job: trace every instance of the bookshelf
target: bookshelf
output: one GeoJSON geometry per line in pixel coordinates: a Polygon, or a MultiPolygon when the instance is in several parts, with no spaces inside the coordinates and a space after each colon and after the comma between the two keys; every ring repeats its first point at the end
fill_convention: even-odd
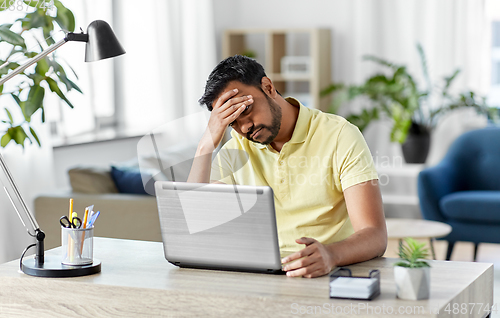
{"type": "Polygon", "coordinates": [[[326,111],[331,103],[329,97],[320,98],[320,91],[331,83],[331,35],[329,29],[322,29],[314,28],[312,29],[227,29],[224,34],[222,53],[224,58],[237,54],[244,55],[249,51],[256,52],[255,59],[264,66],[267,75],[273,82],[277,89],[284,97],[289,96],[297,97],[306,106],[326,111]],[[282,68],[282,58],[291,56],[309,57],[308,72],[286,72],[282,68]]]}

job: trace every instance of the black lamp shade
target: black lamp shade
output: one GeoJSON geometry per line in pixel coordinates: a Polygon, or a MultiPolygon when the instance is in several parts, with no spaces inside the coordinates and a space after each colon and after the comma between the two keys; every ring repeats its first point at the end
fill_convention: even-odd
{"type": "Polygon", "coordinates": [[[88,41],[86,45],[86,51],[85,62],[90,62],[118,56],[124,54],[125,52],[108,23],[101,20],[96,20],[89,25],[87,31],[88,37],[88,41]]]}

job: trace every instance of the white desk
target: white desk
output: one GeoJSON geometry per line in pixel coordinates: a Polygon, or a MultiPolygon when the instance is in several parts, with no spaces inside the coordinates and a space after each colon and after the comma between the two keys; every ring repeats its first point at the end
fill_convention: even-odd
{"type": "MultiPolygon", "coordinates": [[[[333,317],[332,312],[327,313],[325,308],[353,308],[359,310],[355,317],[373,317],[374,313],[360,310],[363,304],[386,310],[390,307],[397,311],[400,306],[421,307],[427,311],[440,309],[439,317],[449,316],[445,310],[448,304],[477,303],[493,303],[493,265],[485,263],[431,261],[431,300],[409,301],[396,299],[392,264],[396,259],[380,258],[350,266],[354,275],[367,275],[369,270],[376,268],[381,270],[381,295],[373,301],[342,300],[329,298],[329,276],[312,279],[287,277],[283,275],[275,275],[184,269],[177,268],[164,260],[162,243],[102,238],[95,238],[95,257],[102,261],[102,272],[91,276],[72,278],[42,278],[32,277],[19,272],[19,262],[15,261],[0,265],[0,317],[18,316],[27,317],[157,317],[291,317],[296,312],[316,309],[316,317],[333,317]]],[[[488,313],[474,311],[469,317],[484,317],[488,313]]],[[[414,316],[423,317],[438,317],[436,313],[426,313],[414,316]]],[[[46,252],[60,256],[60,248],[46,252]]],[[[408,316],[395,314],[387,315],[379,314],[387,317],[408,316]]]]}

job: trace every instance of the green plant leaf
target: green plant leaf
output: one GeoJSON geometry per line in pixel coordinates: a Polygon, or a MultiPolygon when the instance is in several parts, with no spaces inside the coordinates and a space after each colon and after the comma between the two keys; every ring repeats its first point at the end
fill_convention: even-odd
{"type": "Polygon", "coordinates": [[[74,32],[75,26],[75,19],[73,13],[64,6],[61,2],[56,0],[54,3],[57,9],[57,13],[55,19],[55,20],[62,29],[70,32],[74,32]]]}
{"type": "Polygon", "coordinates": [[[49,64],[54,68],[54,70],[60,81],[64,83],[66,87],[66,90],[69,91],[72,89],[74,89],[81,93],[82,93],[81,89],[72,81],[68,78],[64,69],[60,64],[54,61],[49,60],[49,64]]]}
{"type": "Polygon", "coordinates": [[[44,77],[49,70],[50,68],[49,63],[48,63],[46,58],[44,58],[37,62],[37,64],[35,70],[35,72],[44,77]]]}
{"type": "Polygon", "coordinates": [[[49,85],[50,90],[55,93],[62,99],[72,108],[74,108],[74,107],[71,103],[66,97],[58,86],[56,81],[49,77],[48,76],[45,80],[49,85]]]}
{"type": "Polygon", "coordinates": [[[14,94],[11,93],[11,95],[18,105],[21,106],[21,102],[22,103],[18,96],[14,94]]]}
{"type": "Polygon", "coordinates": [[[3,148],[7,146],[7,145],[11,140],[12,139],[9,133],[8,132],[4,134],[1,139],[0,142],[1,147],[3,147],[3,148]]]}
{"type": "Polygon", "coordinates": [[[13,123],[13,118],[10,112],[6,107],[5,110],[9,118],[10,123],[13,123]]]}
{"type": "Polygon", "coordinates": [[[21,126],[14,126],[16,127],[9,128],[8,131],[7,131],[11,138],[12,139],[18,144],[22,146],[24,149],[24,143],[25,139],[29,139],[31,141],[27,135],[24,130],[21,126]]]}
{"type": "Polygon", "coordinates": [[[362,57],[364,58],[363,59],[368,61],[372,61],[378,64],[389,67],[393,69],[395,69],[399,68],[399,66],[395,64],[389,62],[383,59],[370,55],[366,55],[362,57]]]}
{"type": "MultiPolygon", "coordinates": [[[[14,70],[19,67],[19,64],[15,63],[8,63],[4,68],[0,69],[0,76],[8,74],[9,70],[14,70]]],[[[3,61],[1,61],[3,65],[3,61]]]]}
{"type": "Polygon", "coordinates": [[[461,71],[458,67],[453,73],[453,74],[448,77],[446,77],[444,78],[445,82],[445,85],[442,92],[442,96],[446,96],[448,95],[448,91],[452,83],[457,76],[461,71]]]}
{"type": "Polygon", "coordinates": [[[420,57],[422,69],[425,80],[427,83],[427,90],[430,91],[432,90],[432,85],[429,74],[428,70],[427,61],[422,45],[419,42],[417,45],[417,49],[420,57]]]}
{"type": "Polygon", "coordinates": [[[38,85],[33,85],[35,86],[32,86],[28,95],[24,109],[24,114],[27,121],[38,109],[42,107],[43,103],[44,93],[45,92],[44,88],[38,85]]]}
{"type": "Polygon", "coordinates": [[[26,47],[24,39],[22,36],[14,32],[7,28],[3,27],[1,28],[0,29],[0,36],[1,40],[5,41],[13,45],[18,45],[24,48],[26,47]]]}
{"type": "Polygon", "coordinates": [[[38,5],[39,7],[39,1],[25,0],[24,1],[24,3],[31,7],[35,7],[35,9],[38,5]]]}
{"type": "Polygon", "coordinates": [[[30,131],[31,135],[35,138],[36,141],[39,146],[40,148],[41,146],[41,144],[39,139],[37,135],[33,129],[34,128],[30,127],[30,131]]]}

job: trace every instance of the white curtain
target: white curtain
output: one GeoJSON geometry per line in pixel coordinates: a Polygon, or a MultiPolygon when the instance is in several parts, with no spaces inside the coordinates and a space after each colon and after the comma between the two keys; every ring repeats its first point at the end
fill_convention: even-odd
{"type": "Polygon", "coordinates": [[[123,127],[144,130],[149,130],[164,123],[201,110],[197,102],[203,93],[206,79],[216,63],[215,36],[211,0],[147,0],[138,5],[136,1],[117,1],[116,6],[120,21],[120,38],[127,53],[119,62],[118,70],[122,78],[120,93],[123,98],[121,105],[123,116],[120,121],[123,127]]]}
{"type": "MultiPolygon", "coordinates": [[[[457,66],[462,70],[452,86],[452,92],[457,93],[464,90],[472,90],[486,97],[490,87],[491,65],[491,24],[488,17],[486,0],[447,0],[443,1],[423,0],[404,1],[390,0],[369,1],[359,0],[351,2],[352,28],[354,35],[352,49],[357,60],[352,61],[354,72],[348,72],[349,66],[341,68],[346,72],[343,79],[336,76],[337,80],[346,80],[359,83],[376,71],[376,66],[370,62],[360,62],[363,54],[372,54],[400,64],[406,64],[410,72],[414,74],[421,88],[426,88],[419,57],[416,48],[416,42],[422,43],[426,55],[432,83],[442,85],[443,76],[450,76],[457,66]]],[[[441,160],[453,140],[465,131],[486,125],[486,118],[477,115],[471,110],[461,110],[444,118],[433,133],[430,153],[427,164],[433,165],[441,160]]],[[[389,142],[390,124],[380,122],[369,127],[365,135],[372,149],[376,151],[374,155],[394,157],[401,156],[400,146],[389,142]]]]}

